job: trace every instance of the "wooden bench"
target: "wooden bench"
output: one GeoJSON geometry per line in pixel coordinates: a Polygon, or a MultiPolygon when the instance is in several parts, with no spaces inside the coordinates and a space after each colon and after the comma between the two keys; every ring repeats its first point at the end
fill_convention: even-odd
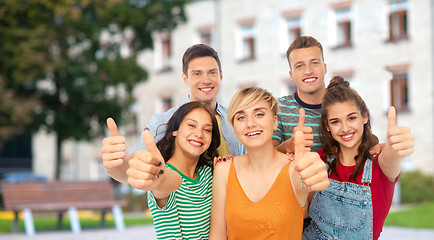
{"type": "Polygon", "coordinates": [[[118,231],[123,231],[125,228],[121,207],[127,205],[127,201],[116,201],[110,181],[97,181],[75,182],[59,181],[37,182],[20,182],[14,183],[2,181],[1,183],[3,199],[5,210],[13,211],[15,215],[13,231],[17,231],[18,227],[18,212],[23,211],[25,230],[27,235],[35,235],[35,230],[33,220],[32,211],[56,211],[58,214],[58,227],[60,229],[64,212],[68,211],[70,222],[72,232],[77,234],[81,232],[81,228],[78,216],[77,209],[99,209],[102,211],[101,220],[101,225],[104,226],[105,220],[105,215],[108,209],[112,209],[116,227],[118,231]]]}

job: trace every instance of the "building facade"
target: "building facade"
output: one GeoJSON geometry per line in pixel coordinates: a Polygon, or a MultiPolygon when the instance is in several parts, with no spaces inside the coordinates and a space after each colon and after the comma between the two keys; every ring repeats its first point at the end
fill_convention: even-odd
{"type": "MultiPolygon", "coordinates": [[[[223,75],[219,97],[219,102],[226,106],[235,92],[243,87],[256,86],[268,89],[277,97],[283,96],[295,91],[295,83],[289,78],[289,68],[286,57],[286,50],[294,38],[301,35],[311,35],[322,43],[327,67],[326,84],[335,75],[340,75],[351,82],[351,86],[357,90],[366,102],[371,112],[371,122],[375,133],[383,143],[386,139],[388,106],[393,105],[398,109],[397,124],[410,126],[415,136],[415,153],[404,161],[404,170],[419,169],[425,172],[434,174],[434,76],[433,72],[434,42],[434,0],[308,0],[304,1],[286,0],[201,0],[190,3],[186,8],[188,21],[171,32],[154,32],[154,50],[144,52],[139,59],[140,64],[149,71],[149,80],[135,87],[134,94],[136,102],[129,113],[136,123],[121,130],[127,135],[127,144],[130,149],[139,139],[141,131],[152,114],[163,111],[182,102],[187,98],[188,90],[182,79],[182,68],[181,61],[184,51],[193,44],[202,43],[209,44],[217,50],[221,59],[223,75]]],[[[87,153],[98,165],[98,155],[100,148],[94,149],[87,147],[87,153]]],[[[86,147],[71,143],[75,147],[86,147]]]]}

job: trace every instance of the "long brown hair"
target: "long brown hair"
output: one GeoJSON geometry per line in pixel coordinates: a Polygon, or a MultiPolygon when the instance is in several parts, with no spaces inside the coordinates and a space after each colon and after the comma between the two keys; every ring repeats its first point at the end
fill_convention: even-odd
{"type": "Polygon", "coordinates": [[[220,134],[218,124],[216,119],[213,113],[207,106],[200,102],[194,101],[185,104],[180,107],[173,115],[167,123],[167,127],[166,131],[164,135],[156,144],[166,162],[172,157],[175,149],[175,137],[171,134],[178,129],[182,121],[188,113],[195,109],[203,109],[207,111],[211,117],[212,123],[212,137],[211,142],[208,148],[205,152],[200,155],[198,163],[196,168],[200,168],[202,166],[207,165],[212,167],[212,161],[214,157],[218,155],[217,149],[220,145],[220,134]]]}
{"type": "Polygon", "coordinates": [[[369,149],[378,143],[378,138],[371,132],[370,117],[369,111],[364,101],[356,91],[350,88],[349,83],[339,76],[334,76],[327,88],[322,104],[322,108],[320,126],[320,139],[324,149],[324,153],[326,157],[331,156],[335,158],[330,164],[327,160],[326,162],[329,166],[329,174],[335,172],[339,162],[339,143],[335,140],[327,129],[328,123],[328,107],[335,103],[341,103],[351,101],[358,107],[362,115],[363,116],[367,116],[368,120],[364,127],[361,143],[358,149],[358,154],[355,156],[356,166],[350,177],[354,179],[362,170],[366,159],[374,160],[374,156],[369,153],[369,149]]]}

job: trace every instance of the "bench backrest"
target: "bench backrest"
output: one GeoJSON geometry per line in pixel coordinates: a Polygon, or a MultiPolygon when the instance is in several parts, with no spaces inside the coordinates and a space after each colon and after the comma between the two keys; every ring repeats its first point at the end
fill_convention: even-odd
{"type": "Polygon", "coordinates": [[[33,204],[42,203],[81,202],[114,200],[115,198],[111,183],[108,181],[98,181],[74,182],[60,181],[38,182],[25,182],[13,183],[4,181],[0,183],[2,187],[3,202],[6,210],[14,210],[16,205],[31,203],[33,204]]]}

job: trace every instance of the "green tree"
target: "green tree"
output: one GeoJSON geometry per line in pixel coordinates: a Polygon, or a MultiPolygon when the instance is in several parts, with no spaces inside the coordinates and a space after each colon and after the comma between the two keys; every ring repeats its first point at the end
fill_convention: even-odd
{"type": "MultiPolygon", "coordinates": [[[[188,0],[17,0],[2,0],[0,5],[0,91],[14,91],[9,96],[10,102],[14,99],[24,99],[28,101],[16,101],[16,106],[20,105],[22,114],[32,113],[29,128],[33,133],[43,127],[49,131],[55,132],[57,137],[57,153],[56,178],[60,178],[60,157],[62,144],[66,139],[89,140],[101,133],[104,129],[106,116],[111,116],[119,120],[131,102],[131,93],[135,83],[147,79],[147,72],[135,63],[137,55],[141,50],[152,47],[151,32],[174,29],[179,22],[185,21],[184,6],[188,0]],[[123,50],[127,50],[128,54],[121,54],[123,50]]],[[[0,107],[0,123],[4,124],[2,118],[12,126],[23,126],[26,122],[15,121],[13,117],[15,109],[6,107],[2,100],[0,107]]]]}

